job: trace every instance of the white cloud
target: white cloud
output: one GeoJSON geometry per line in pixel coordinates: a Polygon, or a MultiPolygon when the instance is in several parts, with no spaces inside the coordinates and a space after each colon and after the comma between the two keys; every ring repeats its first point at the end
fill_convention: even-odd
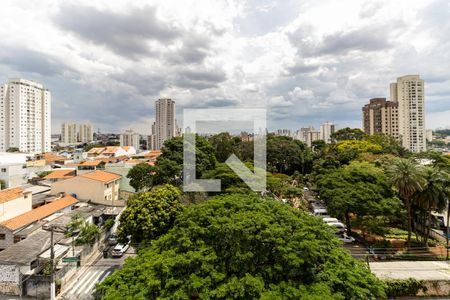
{"type": "Polygon", "coordinates": [[[0,51],[0,81],[18,75],[41,82],[52,90],[54,101],[54,131],[59,131],[59,122],[65,120],[88,120],[103,130],[118,130],[132,126],[144,132],[153,117],[154,100],[160,97],[171,97],[177,101],[179,113],[183,107],[225,106],[270,107],[270,127],[299,127],[334,120],[342,125],[360,123],[360,109],[371,97],[388,97],[388,84],[397,77],[409,73],[419,73],[426,80],[427,108],[431,127],[448,126],[448,118],[443,118],[441,112],[449,111],[450,49],[450,8],[447,1],[362,1],[356,0],[336,1],[208,0],[170,1],[162,0],[129,2],[125,0],[72,1],[43,0],[38,2],[2,1],[0,36],[3,45],[0,51]]]}

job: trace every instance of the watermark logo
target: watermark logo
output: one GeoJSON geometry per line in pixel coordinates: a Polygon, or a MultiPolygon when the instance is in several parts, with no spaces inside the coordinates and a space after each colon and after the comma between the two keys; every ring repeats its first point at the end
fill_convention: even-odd
{"type": "Polygon", "coordinates": [[[232,154],[225,162],[253,191],[266,191],[266,109],[238,108],[236,109],[184,109],[183,114],[183,123],[184,127],[190,130],[184,134],[183,147],[183,190],[186,192],[217,192],[221,191],[221,181],[218,179],[200,179],[196,178],[196,157],[195,134],[203,134],[198,126],[201,122],[203,128],[216,126],[221,123],[220,132],[232,132],[235,124],[245,122],[252,124],[253,134],[254,155],[253,160],[253,170],[249,169],[236,155],[232,154]]]}

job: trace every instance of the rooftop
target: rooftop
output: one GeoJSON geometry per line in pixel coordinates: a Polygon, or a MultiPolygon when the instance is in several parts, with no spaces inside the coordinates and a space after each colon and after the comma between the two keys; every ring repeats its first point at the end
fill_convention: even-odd
{"type": "Polygon", "coordinates": [[[75,176],[75,170],[71,169],[68,169],[64,170],[57,170],[52,172],[43,178],[48,179],[67,179],[75,176]]]}
{"type": "MultiPolygon", "coordinates": [[[[42,229],[35,233],[31,235],[27,238],[19,242],[12,245],[4,250],[0,252],[0,262],[15,263],[21,265],[29,265],[33,261],[37,259],[39,255],[43,253],[50,248],[50,232],[42,229]]],[[[54,244],[63,239],[66,236],[62,233],[54,232],[54,244]]]]}
{"type": "Polygon", "coordinates": [[[23,196],[24,191],[20,188],[12,188],[8,189],[2,190],[0,192],[0,204],[16,199],[23,196]]]}
{"type": "Polygon", "coordinates": [[[78,202],[78,200],[73,197],[69,195],[67,195],[50,203],[44,205],[25,213],[13,218],[0,223],[2,225],[10,229],[11,230],[15,230],[45,218],[65,208],[78,202]]]}
{"type": "Polygon", "coordinates": [[[92,172],[83,174],[78,176],[94,180],[101,181],[105,183],[107,183],[121,178],[121,176],[117,174],[99,170],[92,172]]]}

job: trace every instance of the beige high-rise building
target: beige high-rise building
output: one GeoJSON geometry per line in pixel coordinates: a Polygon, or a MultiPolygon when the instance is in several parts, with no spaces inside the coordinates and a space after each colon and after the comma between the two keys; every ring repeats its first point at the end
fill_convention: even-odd
{"type": "Polygon", "coordinates": [[[386,98],[373,98],[362,108],[363,116],[363,131],[368,134],[372,135],[373,134],[380,133],[387,134],[393,137],[398,138],[398,103],[396,102],[386,101],[386,98]]]}
{"type": "Polygon", "coordinates": [[[61,128],[61,143],[64,144],[76,144],[77,142],[77,125],[74,123],[62,123],[61,128]]]}
{"type": "Polygon", "coordinates": [[[79,128],[78,137],[78,141],[82,143],[88,143],[93,141],[93,132],[92,125],[88,123],[82,123],[84,124],[80,124],[79,128]]]}
{"type": "Polygon", "coordinates": [[[417,152],[426,151],[426,140],[425,107],[424,103],[425,101],[424,82],[419,75],[408,75],[397,78],[397,82],[390,84],[390,93],[391,101],[398,103],[398,134],[403,147],[413,152],[417,152]]]}
{"type": "Polygon", "coordinates": [[[327,143],[332,143],[331,136],[335,131],[335,126],[333,123],[327,122],[320,126],[320,139],[326,142],[327,143]]]}
{"type": "Polygon", "coordinates": [[[153,146],[154,150],[160,150],[166,140],[170,139],[176,136],[175,106],[175,101],[166,98],[164,99],[160,99],[155,102],[155,107],[156,119],[153,127],[151,128],[155,131],[151,133],[155,134],[155,142],[153,146]]]}
{"type": "Polygon", "coordinates": [[[130,130],[126,130],[124,133],[120,134],[120,146],[133,146],[137,151],[140,147],[140,137],[139,133],[134,132],[133,130],[129,129],[130,130]]]}
{"type": "Polygon", "coordinates": [[[9,79],[8,84],[0,85],[0,151],[5,151],[11,148],[17,148],[22,152],[33,154],[51,151],[51,93],[40,84],[33,81],[17,78],[9,79]]]}

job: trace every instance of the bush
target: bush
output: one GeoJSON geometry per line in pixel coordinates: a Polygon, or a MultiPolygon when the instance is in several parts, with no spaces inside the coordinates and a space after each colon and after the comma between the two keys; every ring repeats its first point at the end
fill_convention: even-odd
{"type": "Polygon", "coordinates": [[[389,297],[411,296],[415,296],[421,290],[426,291],[427,289],[423,280],[417,280],[413,278],[408,279],[400,280],[389,280],[385,281],[385,288],[386,296],[389,297]]]}
{"type": "Polygon", "coordinates": [[[115,222],[114,219],[108,219],[104,222],[103,227],[104,228],[107,230],[110,230],[114,225],[115,222]]]}

